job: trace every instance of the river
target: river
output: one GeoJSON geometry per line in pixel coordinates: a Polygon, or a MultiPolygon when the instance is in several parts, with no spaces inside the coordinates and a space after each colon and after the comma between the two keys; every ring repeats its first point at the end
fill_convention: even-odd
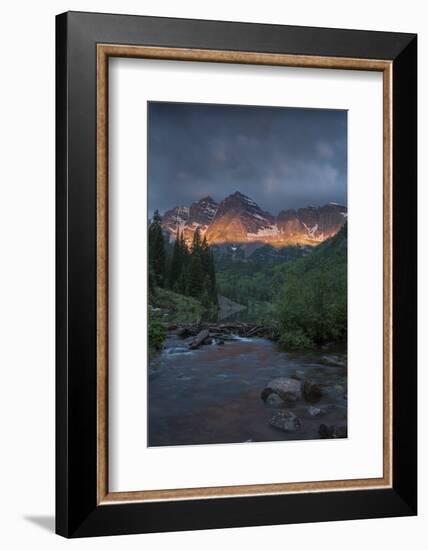
{"type": "Polygon", "coordinates": [[[156,362],[149,370],[149,446],[162,446],[198,444],[254,442],[307,439],[319,439],[319,424],[334,425],[347,423],[347,375],[345,346],[323,351],[288,352],[270,340],[258,338],[237,338],[222,345],[210,344],[193,351],[188,351],[187,342],[175,335],[169,334],[163,350],[156,362]],[[269,381],[279,377],[294,377],[302,380],[310,378],[322,387],[321,401],[312,405],[301,399],[290,410],[298,416],[302,425],[296,432],[284,432],[271,426],[269,422],[275,410],[261,399],[261,392],[269,381]],[[318,412],[313,409],[321,409],[322,413],[316,416],[311,415],[318,412]]]}

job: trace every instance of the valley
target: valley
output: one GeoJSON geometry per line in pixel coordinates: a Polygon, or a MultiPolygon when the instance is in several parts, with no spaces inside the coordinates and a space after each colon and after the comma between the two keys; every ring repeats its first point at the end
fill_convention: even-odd
{"type": "Polygon", "coordinates": [[[254,202],[234,194],[216,208],[208,198],[186,210],[181,209],[163,216],[156,212],[149,231],[149,446],[221,443],[235,443],[347,437],[347,226],[344,208],[332,205],[315,209],[298,209],[294,217],[281,215],[285,224],[278,228],[278,219],[260,211],[254,202]]]}

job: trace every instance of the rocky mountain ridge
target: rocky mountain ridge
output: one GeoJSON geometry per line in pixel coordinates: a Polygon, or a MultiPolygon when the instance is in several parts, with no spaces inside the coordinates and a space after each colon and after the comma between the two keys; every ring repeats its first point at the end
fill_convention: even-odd
{"type": "Polygon", "coordinates": [[[183,232],[186,241],[190,242],[197,227],[206,238],[211,245],[234,244],[269,244],[277,248],[293,245],[309,245],[314,246],[335,235],[347,220],[347,207],[331,202],[323,206],[317,207],[310,206],[303,208],[281,210],[276,217],[261,209],[258,204],[249,197],[237,191],[218,203],[212,198],[208,196],[192,203],[190,207],[178,206],[164,213],[162,217],[162,226],[171,241],[175,239],[178,231],[183,232]]]}

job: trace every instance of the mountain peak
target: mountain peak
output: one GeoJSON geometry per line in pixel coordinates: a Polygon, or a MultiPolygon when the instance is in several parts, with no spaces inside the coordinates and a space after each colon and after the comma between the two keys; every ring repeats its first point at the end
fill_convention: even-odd
{"type": "Polygon", "coordinates": [[[202,198],[197,201],[194,202],[198,203],[202,203],[206,202],[213,203],[217,204],[215,200],[209,195],[206,196],[202,198]]]}
{"type": "Polygon", "coordinates": [[[246,195],[245,195],[239,191],[237,191],[232,194],[228,195],[221,203],[221,205],[232,203],[241,204],[247,207],[260,209],[256,202],[252,199],[246,195]]]}
{"type": "Polygon", "coordinates": [[[226,199],[231,198],[237,198],[245,200],[249,200],[253,202],[247,195],[245,195],[239,191],[235,191],[235,192],[227,197],[226,198],[226,199]]]}
{"type": "Polygon", "coordinates": [[[183,231],[186,240],[190,243],[197,227],[207,239],[210,244],[238,243],[256,245],[269,244],[278,248],[293,245],[315,245],[320,243],[336,234],[346,221],[347,213],[347,208],[336,203],[329,203],[320,207],[309,206],[297,209],[283,209],[276,217],[262,210],[254,200],[237,190],[223,199],[219,205],[210,195],[202,198],[192,203],[188,209],[177,207],[165,213],[162,224],[172,240],[176,238],[177,230],[183,231]]]}

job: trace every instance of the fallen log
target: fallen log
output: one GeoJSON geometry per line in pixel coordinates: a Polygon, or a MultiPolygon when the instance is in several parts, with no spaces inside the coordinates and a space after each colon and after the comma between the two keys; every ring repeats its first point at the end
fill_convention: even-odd
{"type": "Polygon", "coordinates": [[[252,328],[245,334],[249,337],[261,331],[264,331],[265,329],[265,327],[261,326],[257,326],[252,328]]]}
{"type": "Polygon", "coordinates": [[[189,345],[189,349],[193,350],[198,348],[204,341],[204,340],[208,338],[209,334],[209,330],[207,329],[202,329],[196,336],[189,345]]]}

